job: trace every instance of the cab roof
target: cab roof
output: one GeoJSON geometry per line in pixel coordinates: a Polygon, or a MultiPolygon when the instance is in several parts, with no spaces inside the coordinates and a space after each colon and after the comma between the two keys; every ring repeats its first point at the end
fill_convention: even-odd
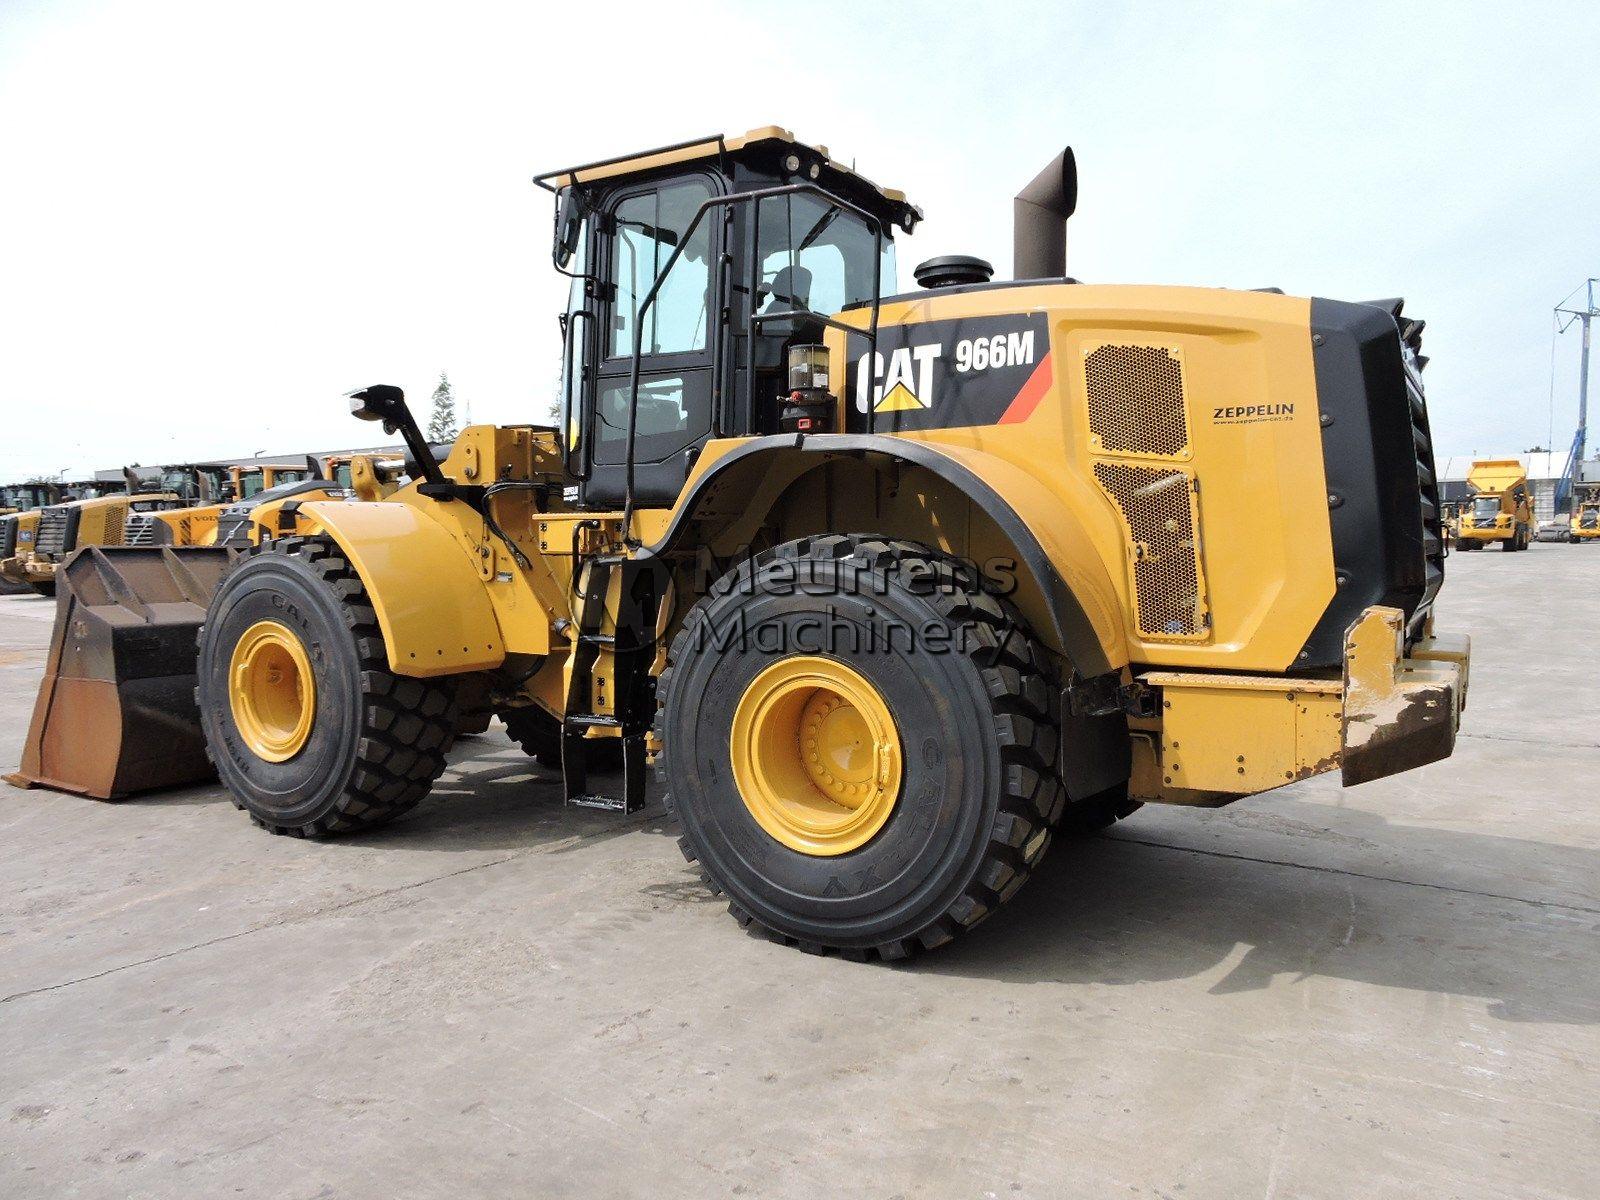
{"type": "Polygon", "coordinates": [[[876,184],[849,167],[832,159],[826,145],[813,145],[799,141],[790,130],[773,125],[754,128],[740,135],[719,134],[544,173],[534,178],[536,184],[551,191],[578,184],[586,184],[630,176],[666,167],[730,155],[737,157],[745,151],[795,149],[830,172],[865,188],[892,206],[911,215],[912,225],[923,217],[921,210],[910,204],[904,192],[876,184]]]}

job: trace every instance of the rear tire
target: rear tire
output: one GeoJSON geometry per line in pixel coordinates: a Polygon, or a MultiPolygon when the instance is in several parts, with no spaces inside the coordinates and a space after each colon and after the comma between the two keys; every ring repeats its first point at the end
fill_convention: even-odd
{"type": "Polygon", "coordinates": [[[320,837],[379,826],[413,807],[425,797],[442,771],[458,722],[456,681],[408,678],[389,671],[385,644],[363,583],[335,543],[326,538],[286,538],[262,543],[218,588],[199,634],[197,699],[210,756],[238,806],[272,833],[320,837]],[[279,762],[260,755],[259,742],[241,730],[237,687],[230,687],[230,669],[247,634],[267,623],[292,635],[309,664],[314,689],[309,728],[300,747],[279,762]]]}
{"type": "Polygon", "coordinates": [[[977,588],[953,560],[916,544],[866,535],[833,535],[785,543],[738,567],[691,610],[673,643],[661,685],[659,769],[670,789],[665,803],[682,823],[681,847],[740,924],[807,951],[837,950],[848,957],[895,959],[942,945],[980,923],[1017,892],[1047,849],[1066,800],[1056,773],[1059,693],[1047,655],[1012,607],[977,588]],[[797,849],[764,826],[734,777],[735,716],[776,666],[806,660],[840,663],[874,692],[898,736],[894,805],[866,841],[835,852],[797,849]],[[841,646],[840,627],[854,631],[850,647],[841,646]],[[768,630],[787,648],[772,650],[768,630]],[[718,645],[729,629],[744,635],[718,645]]]}

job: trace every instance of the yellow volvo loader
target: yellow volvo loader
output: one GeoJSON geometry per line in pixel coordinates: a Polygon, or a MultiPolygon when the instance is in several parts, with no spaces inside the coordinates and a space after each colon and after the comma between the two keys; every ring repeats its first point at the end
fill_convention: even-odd
{"type": "MultiPolygon", "coordinates": [[[[920,265],[917,291],[893,293],[895,241],[916,228],[920,210],[782,130],[767,128],[564,169],[536,181],[555,193],[554,264],[571,279],[560,426],[469,427],[439,462],[394,386],[353,393],[352,411],[404,436],[415,481],[376,503],[284,502],[262,543],[224,571],[225,550],[165,550],[149,574],[109,552],[87,552],[71,562],[46,691],[58,676],[113,711],[130,677],[83,678],[86,657],[113,664],[125,636],[200,635],[120,710],[148,722],[154,693],[197,726],[234,801],[270,831],[313,837],[371,828],[426,797],[465,718],[494,711],[529,752],[559,764],[569,803],[636,812],[653,757],[689,856],[739,920],[803,948],[893,959],[950,941],[1013,896],[1061,829],[1102,826],[1150,801],[1210,807],[1332,770],[1354,785],[1449,756],[1467,686],[1468,642],[1432,629],[1444,555],[1416,322],[1394,301],[1355,303],[1222,289],[1084,284],[1065,277],[1065,228],[1078,188],[1071,151],[1061,153],[1015,200],[1015,281],[995,282],[981,260],[950,256],[920,265]],[[609,752],[622,778],[596,777],[609,752]]],[[[20,779],[95,791],[43,762],[83,727],[58,691],[41,694],[20,779]]]]}
{"type": "Polygon", "coordinates": [[[1493,543],[1499,543],[1505,551],[1525,551],[1532,541],[1533,507],[1525,469],[1518,459],[1476,460],[1469,471],[1468,483],[1473,493],[1469,505],[1463,509],[1457,528],[1455,546],[1461,550],[1480,550],[1493,543]]]}

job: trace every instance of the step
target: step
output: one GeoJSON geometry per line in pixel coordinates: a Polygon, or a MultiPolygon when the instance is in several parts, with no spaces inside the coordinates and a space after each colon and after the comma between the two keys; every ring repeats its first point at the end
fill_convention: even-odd
{"type": "Polygon", "coordinates": [[[563,722],[567,725],[583,728],[622,728],[622,721],[618,718],[608,714],[568,714],[563,722]]]}

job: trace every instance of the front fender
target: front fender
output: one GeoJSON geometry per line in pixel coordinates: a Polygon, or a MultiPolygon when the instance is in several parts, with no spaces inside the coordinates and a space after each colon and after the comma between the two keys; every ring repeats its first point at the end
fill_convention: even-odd
{"type": "Polygon", "coordinates": [[[471,557],[450,531],[414,506],[399,503],[318,501],[302,504],[295,515],[300,533],[323,533],[338,544],[364,583],[385,640],[390,668],[398,674],[423,678],[497,668],[506,658],[503,637],[485,586],[471,557]]]}

